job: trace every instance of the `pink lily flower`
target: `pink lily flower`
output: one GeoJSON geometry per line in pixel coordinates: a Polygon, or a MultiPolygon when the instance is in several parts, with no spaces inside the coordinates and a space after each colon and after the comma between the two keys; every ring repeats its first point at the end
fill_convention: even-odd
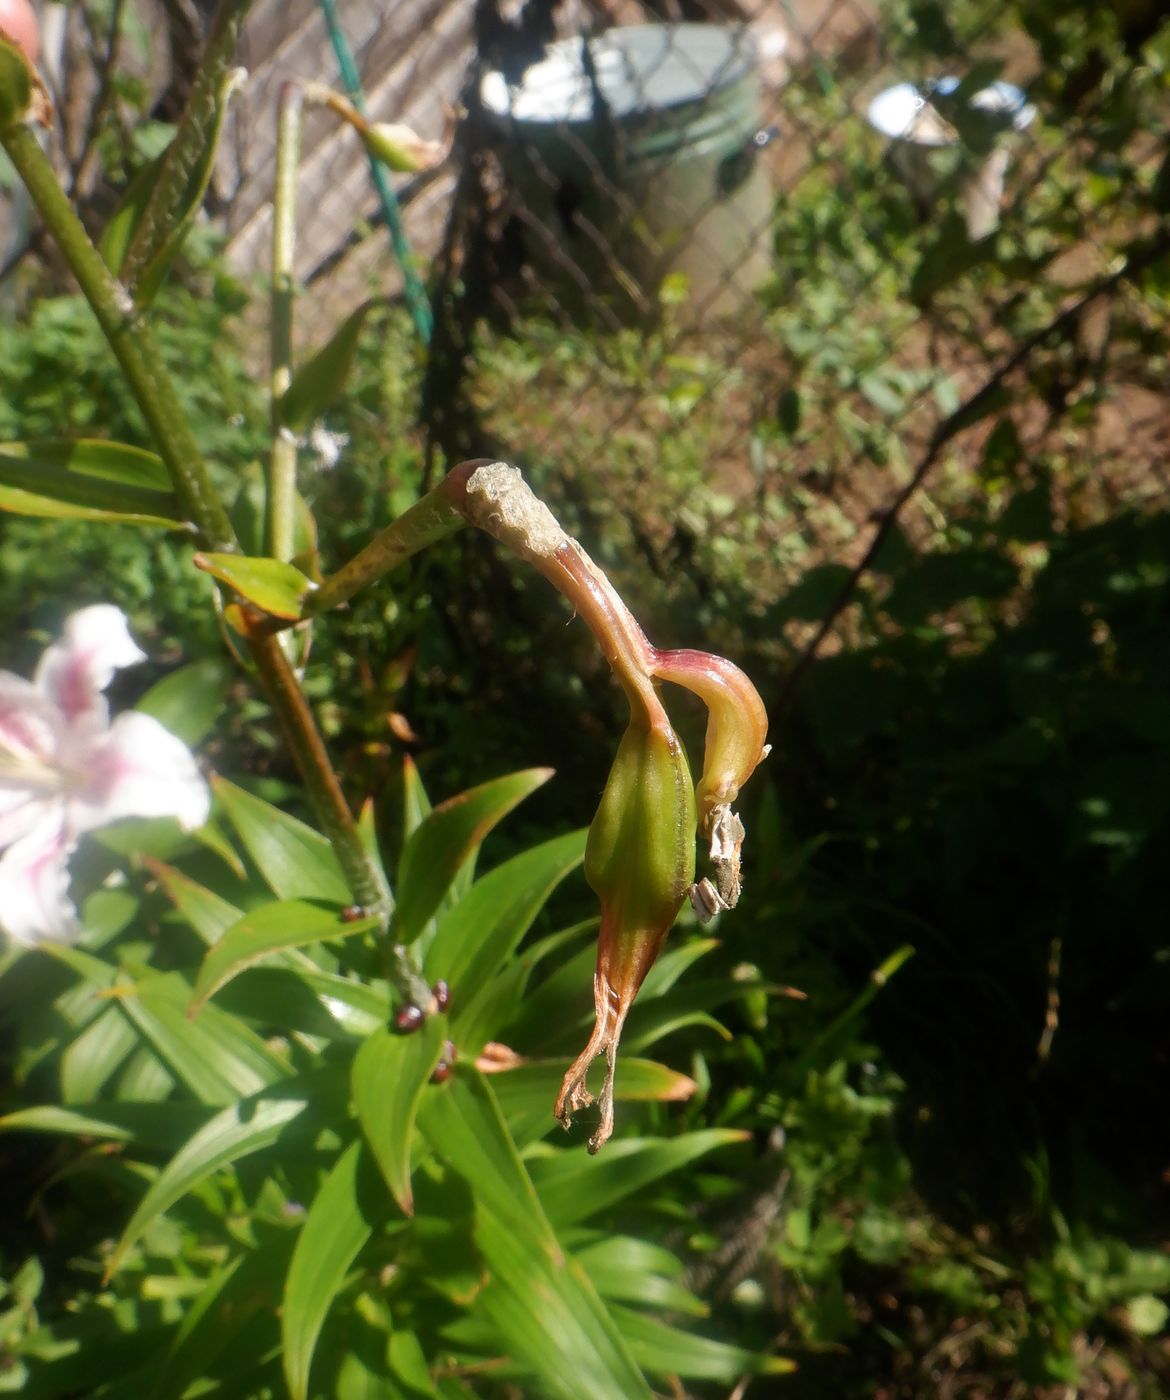
{"type": "Polygon", "coordinates": [[[32,681],[0,670],[0,907],[0,926],[16,942],[30,946],[41,940],[72,941],[81,929],[69,893],[68,863],[81,835],[125,817],[175,816],[186,831],[202,826],[209,814],[211,796],[189,749],[153,717],[128,710],[111,722],[104,692],[116,670],[146,659],[131,637],[122,611],[111,605],[95,605],[73,613],[65,622],[63,639],[45,650],[32,681]]]}

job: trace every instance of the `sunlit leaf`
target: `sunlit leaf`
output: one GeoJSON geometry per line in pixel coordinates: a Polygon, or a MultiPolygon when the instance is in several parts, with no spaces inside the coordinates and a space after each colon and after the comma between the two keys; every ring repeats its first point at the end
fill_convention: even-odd
{"type": "Polygon", "coordinates": [[[354,1104],[365,1137],[394,1199],[405,1214],[412,1214],[413,1204],[410,1181],[410,1156],[415,1117],[420,1098],[442,1051],[446,1032],[445,1019],[431,1016],[416,1033],[404,1035],[386,1028],[373,1033],[363,1044],[353,1061],[351,1083],[354,1104]]]}
{"type": "Polygon", "coordinates": [[[492,1279],[476,1303],[496,1324],[515,1360],[539,1379],[539,1394],[566,1400],[648,1399],[650,1393],[612,1319],[583,1270],[564,1253],[551,1228],[490,1089],[483,1077],[462,1067],[449,1082],[425,1095],[419,1114],[419,1124],[434,1152],[465,1178],[477,1202],[476,1240],[492,1270],[492,1279]],[[533,1299],[541,1299],[539,1310],[534,1310],[533,1299]]]}
{"type": "Polygon", "coordinates": [[[199,552],[191,557],[195,566],[211,574],[261,610],[275,617],[289,620],[301,617],[304,600],[315,585],[294,565],[276,559],[220,553],[199,552]]]}
{"type": "MultiPolygon", "coordinates": [[[[216,1171],[274,1144],[312,1101],[317,1122],[324,1120],[330,1091],[337,1093],[338,1076],[326,1072],[320,1075],[303,1075],[228,1106],[204,1124],[163,1168],[130,1219],[111,1258],[107,1271],[110,1275],[119,1268],[127,1252],[154,1220],[216,1171]]],[[[335,1097],[332,1112],[340,1112],[343,1104],[335,1097]]]]}
{"type": "Polygon", "coordinates": [[[349,889],[329,842],[310,827],[224,779],[216,777],[212,781],[213,789],[258,870],[275,894],[282,899],[318,899],[346,906],[350,900],[349,889]]]}
{"type": "Polygon", "coordinates": [[[186,1140],[195,1129],[208,1120],[209,1112],[204,1106],[188,1102],[112,1102],[90,1105],[76,1109],[47,1105],[18,1110],[0,1118],[0,1130],[49,1133],[64,1136],[93,1137],[136,1144],[146,1148],[172,1150],[186,1140]]]}
{"type": "Polygon", "coordinates": [[[583,859],[586,831],[580,831],[556,838],[524,852],[480,877],[454,908],[440,921],[434,938],[426,954],[427,975],[448,980],[454,1011],[512,953],[556,885],[583,859]]]}
{"type": "Polygon", "coordinates": [[[161,460],[152,454],[125,444],[89,439],[0,444],[0,507],[16,513],[66,519],[107,519],[168,529],[188,529],[161,460]]]}
{"type": "Polygon", "coordinates": [[[747,1374],[781,1375],[797,1370],[796,1364],[787,1358],[756,1353],[735,1345],[707,1338],[671,1326],[642,1312],[615,1303],[612,1311],[639,1364],[657,1375],[712,1380],[733,1384],[747,1374]]]}
{"type": "Polygon", "coordinates": [[[177,868],[148,856],[144,862],[160,884],[179,912],[201,939],[210,946],[216,943],[220,937],[242,917],[242,911],[213,891],[197,883],[177,868]]]}
{"type": "Polygon", "coordinates": [[[222,1105],[240,1096],[254,1093],[287,1075],[290,1066],[271,1051],[259,1036],[234,1018],[212,1007],[198,1022],[188,1019],[189,984],[177,974],[165,974],[141,979],[119,997],[118,1005],[173,1072],[202,1102],[222,1105]]]}
{"type": "Polygon", "coordinates": [[[277,952],[316,944],[365,932],[377,926],[378,920],[374,917],[345,921],[333,910],[299,900],[286,900],[261,906],[241,917],[207,953],[199,970],[189,1008],[190,1016],[199,1012],[208,998],[241,972],[277,952]]]}
{"type": "Polygon", "coordinates": [[[115,1074],[138,1043],[138,1038],[133,1028],[115,1006],[106,1007],[67,1047],[61,1057],[61,1091],[65,1104],[83,1104],[95,1099],[108,1080],[115,1074]]]}
{"type": "Polygon", "coordinates": [[[589,1155],[585,1146],[564,1150],[551,1156],[536,1158],[528,1168],[548,1216],[559,1227],[579,1223],[633,1194],[643,1186],[673,1172],[715,1150],[747,1141],[750,1135],[740,1130],[706,1129],[667,1139],[617,1139],[608,1143],[603,1153],[595,1157],[589,1155]]]}
{"type": "Polygon", "coordinates": [[[325,1179],[311,1205],[296,1244],[286,1280],[281,1315],[284,1372],[292,1400],[306,1400],[314,1350],[329,1309],[350,1268],[375,1227],[389,1215],[392,1206],[365,1142],[359,1139],[350,1144],[325,1179]]]}
{"type": "Polygon", "coordinates": [[[660,1246],[628,1236],[602,1236],[593,1243],[575,1250],[574,1257],[584,1269],[603,1298],[634,1303],[643,1306],[700,1317],[709,1314],[708,1306],[681,1283],[684,1268],[680,1260],[660,1246]]]}
{"type": "Polygon", "coordinates": [[[408,944],[420,934],[442,898],[458,869],[498,822],[517,805],[552,776],[552,769],[542,768],[523,771],[482,784],[444,802],[430,812],[407,842],[400,860],[394,924],[396,940],[408,944]]]}
{"type": "Polygon", "coordinates": [[[293,375],[292,380],[278,404],[278,415],[283,426],[297,433],[306,431],[313,422],[323,417],[342,393],[351,369],[366,318],[381,303],[368,300],[349,316],[334,333],[293,375]]]}

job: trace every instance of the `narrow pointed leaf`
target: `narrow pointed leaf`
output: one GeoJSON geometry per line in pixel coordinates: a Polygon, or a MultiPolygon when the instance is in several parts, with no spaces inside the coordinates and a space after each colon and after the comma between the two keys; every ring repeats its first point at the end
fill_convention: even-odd
{"type": "Polygon", "coordinates": [[[378,918],[371,917],[345,922],[332,910],[300,900],[286,900],[262,906],[241,917],[207,953],[200,969],[188,1011],[189,1016],[198,1013],[208,998],[241,972],[277,952],[316,944],[365,932],[377,926],[378,918]]]}
{"type": "Polygon", "coordinates": [[[406,755],[403,760],[403,842],[408,842],[423,821],[432,812],[432,805],[424,786],[416,764],[410,756],[406,755]]]}
{"type": "Polygon", "coordinates": [[[655,1318],[616,1303],[612,1308],[616,1319],[640,1365],[658,1375],[710,1380],[733,1384],[747,1374],[781,1375],[797,1370],[796,1364],[787,1358],[756,1353],[741,1347],[696,1335],[671,1326],[655,1318]]]}
{"type": "Polygon", "coordinates": [[[210,1278],[204,1288],[187,1309],[160,1368],[150,1400],[179,1400],[208,1370],[224,1349],[247,1329],[251,1329],[258,1315],[271,1315],[276,1311],[293,1241],[279,1238],[273,1245],[251,1253],[239,1255],[210,1278]]]}
{"type": "Polygon", "coordinates": [[[397,1204],[406,1216],[414,1212],[410,1178],[411,1148],[415,1118],[420,1098],[442,1051],[446,1030],[444,1017],[429,1017],[418,1032],[406,1036],[385,1028],[371,1035],[360,1048],[352,1064],[351,1081],[353,1100],[366,1141],[397,1204]]]}
{"type": "Polygon", "coordinates": [[[480,785],[442,803],[425,818],[406,844],[400,864],[394,921],[398,941],[408,943],[418,936],[436,909],[459,868],[500,820],[524,799],[553,775],[550,768],[526,770],[480,785]]]}
{"type": "Polygon", "coordinates": [[[366,317],[380,303],[368,300],[349,316],[323,346],[318,350],[296,371],[278,406],[279,419],[283,426],[296,433],[305,432],[315,420],[321,419],[342,393],[353,363],[366,317]]]}
{"type": "Polygon", "coordinates": [[[0,1118],[0,1130],[50,1133],[64,1136],[93,1137],[136,1144],[149,1149],[174,1150],[208,1119],[208,1110],[202,1106],[188,1102],[110,1102],[73,1109],[49,1105],[19,1110],[0,1118]]]}
{"type": "MultiPolygon", "coordinates": [[[[695,1317],[708,1316],[709,1308],[681,1282],[682,1263],[656,1246],[643,1247],[645,1242],[624,1236],[607,1237],[594,1245],[575,1252],[576,1261],[583,1267],[601,1296],[606,1299],[638,1304],[642,1307],[682,1313],[695,1317]],[[664,1254],[667,1260],[665,1269],[660,1259],[664,1254]]],[[[640,1356],[641,1364],[646,1365],[645,1359],[640,1356]]]]}
{"type": "Polygon", "coordinates": [[[232,668],[224,658],[209,657],[178,668],[151,688],[137,704],[136,709],[151,715],[189,746],[193,746],[205,738],[222,714],[226,695],[234,679],[232,668]]]}
{"type": "Polygon", "coordinates": [[[610,1142],[600,1157],[589,1156],[584,1146],[534,1160],[528,1167],[548,1215],[559,1227],[577,1224],[621,1201],[645,1185],[675,1171],[714,1150],[746,1141],[750,1135],[740,1130],[710,1129],[688,1133],[672,1139],[621,1139],[610,1142]]]}
{"type": "Polygon", "coordinates": [[[476,1301],[501,1333],[514,1360],[539,1379],[536,1393],[564,1400],[649,1400],[650,1392],[616,1326],[581,1267],[565,1256],[550,1226],[488,1084],[482,1076],[461,1066],[452,1080],[424,1096],[418,1121],[434,1152],[467,1180],[477,1204],[476,1240],[491,1270],[491,1282],[476,1301]]]}
{"type": "Polygon", "coordinates": [[[0,449],[0,507],[16,513],[67,519],[109,519],[170,529],[188,529],[161,460],[152,454],[125,444],[83,439],[1,444],[0,449]]]}
{"type": "Polygon", "coordinates": [[[281,899],[308,898],[349,905],[349,889],[328,841],[310,827],[224,779],[214,777],[212,784],[215,794],[260,873],[273,892],[281,899]]]}
{"type": "Polygon", "coordinates": [[[426,956],[427,975],[447,979],[452,993],[452,1005],[458,1013],[459,1000],[468,998],[515,950],[553,890],[583,859],[586,834],[583,830],[555,838],[515,857],[480,877],[454,908],[441,919],[426,956]]]}
{"type": "MultiPolygon", "coordinates": [[[[490,1075],[492,1087],[507,1120],[533,1106],[539,1106],[551,1120],[551,1104],[564,1077],[565,1065],[562,1059],[529,1062],[490,1075]]],[[[653,1061],[634,1057],[622,1057],[615,1085],[615,1097],[622,1102],[682,1102],[691,1097],[697,1088],[695,1081],[686,1075],[653,1061]]],[[[599,1078],[604,1065],[599,1059],[598,1070],[599,1078]]]]}
{"type": "Polygon", "coordinates": [[[211,890],[197,883],[178,869],[152,857],[146,857],[144,863],[161,885],[179,912],[201,939],[209,946],[214,945],[242,916],[242,911],[211,890]]]}
{"type": "Polygon", "coordinates": [[[192,1022],[186,1013],[191,989],[179,974],[165,974],[141,980],[119,997],[118,1005],[173,1072],[203,1103],[225,1104],[242,1095],[252,1094],[288,1075],[289,1065],[271,1051],[260,1037],[236,1019],[212,1007],[199,1022],[192,1022]]]}
{"type": "Polygon", "coordinates": [[[387,1218],[392,1207],[365,1143],[360,1138],[349,1145],[322,1184],[310,1208],[297,1241],[286,1280],[281,1315],[284,1372],[292,1400],[308,1400],[310,1369],[317,1341],[329,1309],[350,1268],[375,1228],[387,1218]]]}
{"type": "Polygon", "coordinates": [[[237,1015],[311,1035],[335,1039],[364,1039],[387,1024],[392,1004],[386,985],[370,986],[356,979],[322,971],[306,961],[293,966],[292,959],[304,956],[290,953],[288,965],[259,966],[221,992],[221,1004],[237,1015]]]}
{"type": "Polygon", "coordinates": [[[61,1057],[61,1089],[63,1101],[68,1104],[83,1104],[95,1099],[105,1084],[117,1071],[139,1042],[134,1030],[115,1006],[109,1005],[65,1049],[61,1057]]]}
{"type": "Polygon", "coordinates": [[[139,306],[147,306],[157,293],[200,208],[211,177],[230,97],[246,76],[245,70],[229,67],[243,9],[238,14],[228,9],[207,49],[181,125],[143,187],[134,182],[127,192],[125,213],[120,209],[102,241],[102,251],[114,273],[121,274],[139,306]]]}
{"type": "Polygon", "coordinates": [[[193,556],[193,564],[229,586],[238,594],[271,616],[289,620],[301,617],[304,599],[315,586],[302,572],[293,565],[279,560],[230,554],[201,552],[193,556]]]}
{"type": "Polygon", "coordinates": [[[117,1270],[126,1254],[150,1224],[195,1187],[217,1171],[274,1144],[311,1102],[315,1105],[315,1123],[321,1123],[326,1076],[303,1076],[228,1106],[205,1123],[166,1164],[137,1207],[125,1229],[108,1266],[109,1275],[117,1270]]]}

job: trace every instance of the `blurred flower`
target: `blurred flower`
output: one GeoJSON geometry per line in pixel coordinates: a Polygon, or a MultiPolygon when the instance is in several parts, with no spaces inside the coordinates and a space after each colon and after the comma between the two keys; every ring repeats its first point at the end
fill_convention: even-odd
{"type": "Polygon", "coordinates": [[[349,444],[349,434],[330,431],[323,422],[319,421],[311,428],[305,443],[314,455],[316,469],[320,471],[328,471],[337,465],[343,448],[349,444]]]}
{"type": "Polygon", "coordinates": [[[126,711],[111,723],[104,692],[115,670],[146,659],[129,635],[125,616],[112,605],[96,605],[74,613],[66,620],[63,639],[45,650],[32,682],[8,672],[0,672],[0,908],[0,925],[16,941],[29,946],[42,939],[62,941],[75,938],[80,929],[68,892],[68,861],[80,835],[125,817],[175,816],[188,831],[206,822],[210,804],[209,791],[188,748],[150,715],[126,711]]]}

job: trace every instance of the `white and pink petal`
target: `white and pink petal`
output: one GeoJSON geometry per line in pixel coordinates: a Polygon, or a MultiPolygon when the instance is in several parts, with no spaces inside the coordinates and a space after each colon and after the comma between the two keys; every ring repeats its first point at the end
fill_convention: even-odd
{"type": "Polygon", "coordinates": [[[65,825],[63,803],[45,809],[38,824],[9,847],[0,859],[0,926],[14,941],[29,946],[41,941],[74,941],[81,930],[69,895],[68,859],[74,846],[65,825]]]}
{"type": "Polygon", "coordinates": [[[130,636],[126,617],[119,608],[109,604],[99,604],[76,611],[66,619],[62,641],[49,647],[42,656],[35,677],[35,683],[59,708],[69,721],[94,710],[106,715],[105,703],[101,695],[111,680],[115,670],[137,664],[145,659],[145,655],[130,636]]]}
{"type": "Polygon", "coordinates": [[[151,716],[130,710],[118,716],[107,731],[93,735],[87,752],[72,755],[71,765],[84,773],[84,781],[71,796],[69,803],[70,824],[75,833],[94,829],[124,817],[175,817],[187,831],[203,825],[210,812],[210,792],[188,747],[151,716]]]}

